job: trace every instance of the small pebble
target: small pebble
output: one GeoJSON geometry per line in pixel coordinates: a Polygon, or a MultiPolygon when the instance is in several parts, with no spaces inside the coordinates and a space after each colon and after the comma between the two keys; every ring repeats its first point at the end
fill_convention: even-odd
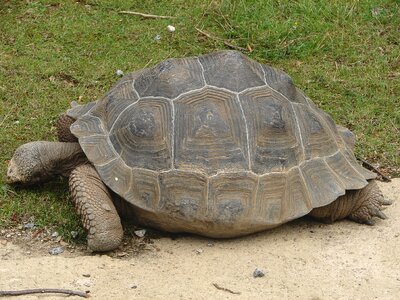
{"type": "Polygon", "coordinates": [[[174,26],[170,25],[168,25],[167,28],[168,31],[172,33],[173,32],[175,32],[176,28],[174,26]]]}
{"type": "Polygon", "coordinates": [[[51,236],[53,238],[57,238],[59,235],[60,234],[56,231],[52,233],[51,236]]]}
{"type": "Polygon", "coordinates": [[[255,278],[260,277],[264,277],[265,275],[265,273],[263,272],[264,271],[258,268],[256,268],[253,273],[253,277],[255,278]]]}
{"type": "Polygon", "coordinates": [[[88,274],[82,274],[83,277],[90,277],[92,275],[88,274]]]}
{"type": "Polygon", "coordinates": [[[142,230],[138,230],[134,231],[134,234],[139,237],[141,237],[141,238],[145,236],[146,232],[146,230],[144,229],[140,229],[142,230]]]}
{"type": "Polygon", "coordinates": [[[32,222],[27,223],[23,224],[23,228],[26,229],[33,229],[35,226],[36,225],[32,222]]]}
{"type": "Polygon", "coordinates": [[[127,255],[129,253],[125,252],[121,251],[123,252],[118,252],[117,255],[119,257],[123,257],[127,255]]]}
{"type": "Polygon", "coordinates": [[[198,254],[198,255],[202,253],[203,253],[204,250],[200,248],[195,250],[196,254],[198,254]]]}
{"type": "Polygon", "coordinates": [[[74,239],[78,236],[78,232],[76,231],[71,231],[70,233],[73,239],[74,239]]]}
{"type": "Polygon", "coordinates": [[[49,251],[49,254],[53,255],[57,255],[63,253],[64,251],[65,250],[61,247],[53,247],[55,248],[51,248],[49,251]]]}
{"type": "Polygon", "coordinates": [[[136,284],[132,284],[128,286],[132,289],[136,289],[137,287],[137,285],[136,284]]]}
{"type": "Polygon", "coordinates": [[[159,34],[155,36],[154,39],[157,43],[158,42],[161,40],[161,36],[159,34]]]}
{"type": "Polygon", "coordinates": [[[124,74],[124,72],[123,71],[118,69],[115,74],[118,76],[123,76],[124,74]]]}
{"type": "Polygon", "coordinates": [[[91,280],[93,279],[85,278],[78,278],[74,280],[73,283],[74,284],[78,286],[83,286],[90,287],[95,283],[91,280]]]}
{"type": "Polygon", "coordinates": [[[207,245],[209,247],[213,247],[214,245],[214,243],[212,242],[208,242],[207,245]]]}

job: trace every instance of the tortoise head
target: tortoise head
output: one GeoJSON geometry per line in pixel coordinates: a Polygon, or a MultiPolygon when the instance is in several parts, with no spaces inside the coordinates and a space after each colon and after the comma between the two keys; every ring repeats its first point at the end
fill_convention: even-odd
{"type": "Polygon", "coordinates": [[[11,184],[26,185],[30,185],[41,182],[47,181],[57,175],[60,175],[68,177],[71,171],[77,166],[88,162],[86,157],[78,143],[70,142],[57,142],[37,141],[25,144],[21,146],[15,151],[14,155],[10,161],[8,166],[7,177],[7,183],[11,184]]]}
{"type": "Polygon", "coordinates": [[[29,185],[42,181],[44,172],[43,166],[41,162],[39,150],[37,146],[37,142],[32,142],[23,145],[17,148],[13,156],[8,165],[7,176],[7,184],[29,185]]]}

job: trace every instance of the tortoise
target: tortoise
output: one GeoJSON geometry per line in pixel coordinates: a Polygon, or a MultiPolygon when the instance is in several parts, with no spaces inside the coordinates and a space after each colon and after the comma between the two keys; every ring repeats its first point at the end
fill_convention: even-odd
{"type": "Polygon", "coordinates": [[[346,218],[360,223],[373,224],[376,217],[387,218],[380,209],[391,202],[385,200],[374,179],[376,175],[358,164],[353,152],[355,137],[351,131],[335,123],[329,115],[320,109],[294,85],[293,80],[284,72],[257,62],[236,51],[222,51],[196,57],[169,59],[153,67],[128,74],[115,84],[107,94],[97,101],[82,105],[72,103],[72,107],[57,121],[59,142],[36,141],[18,147],[9,163],[7,179],[10,184],[32,184],[50,179],[56,175],[69,176],[70,193],[88,234],[88,247],[94,251],[106,251],[118,248],[124,233],[119,216],[125,216],[143,225],[171,232],[187,232],[215,238],[236,237],[272,228],[308,214],[327,223],[346,218]]]}

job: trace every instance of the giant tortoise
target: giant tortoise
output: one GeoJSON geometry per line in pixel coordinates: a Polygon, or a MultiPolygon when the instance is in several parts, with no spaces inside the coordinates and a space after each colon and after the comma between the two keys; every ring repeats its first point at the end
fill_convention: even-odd
{"type": "Polygon", "coordinates": [[[169,59],[151,68],[138,71],[127,75],[117,82],[106,95],[97,101],[82,105],[74,104],[57,122],[59,142],[36,141],[19,146],[9,164],[7,178],[11,184],[34,184],[59,175],[68,176],[72,198],[88,232],[88,247],[95,251],[105,251],[118,247],[122,240],[123,232],[119,215],[124,215],[140,224],[172,232],[187,232],[218,238],[241,236],[271,228],[308,214],[321,220],[330,221],[346,218],[362,223],[372,224],[375,217],[386,218],[381,211],[382,205],[388,204],[374,180],[375,174],[358,164],[353,153],[355,138],[349,130],[334,123],[331,117],[320,109],[296,87],[286,73],[254,61],[236,51],[223,51],[197,57],[169,59]]]}

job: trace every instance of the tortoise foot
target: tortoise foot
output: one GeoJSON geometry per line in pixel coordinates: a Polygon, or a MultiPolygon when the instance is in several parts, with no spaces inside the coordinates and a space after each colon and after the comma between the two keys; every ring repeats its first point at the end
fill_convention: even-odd
{"type": "Polygon", "coordinates": [[[117,212],[107,188],[101,180],[98,174],[92,165],[85,164],[80,166],[73,170],[70,176],[69,182],[71,194],[77,210],[81,217],[84,226],[88,231],[88,247],[93,251],[107,251],[115,249],[120,245],[123,237],[123,229],[117,212]]]}
{"type": "Polygon", "coordinates": [[[359,197],[358,197],[360,205],[355,206],[355,209],[349,214],[348,218],[356,222],[369,225],[374,225],[376,218],[387,219],[387,217],[382,211],[383,207],[392,203],[383,197],[382,193],[378,187],[375,182],[371,182],[368,186],[361,191],[359,197]]]}

